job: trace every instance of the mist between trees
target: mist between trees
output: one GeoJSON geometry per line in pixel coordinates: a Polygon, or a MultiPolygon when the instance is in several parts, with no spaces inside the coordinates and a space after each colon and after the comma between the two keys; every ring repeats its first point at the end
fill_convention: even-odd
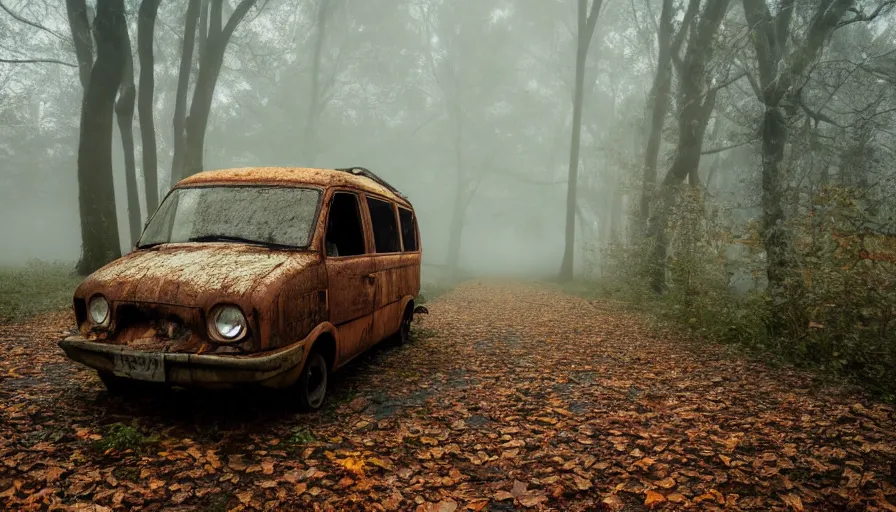
{"type": "Polygon", "coordinates": [[[588,280],[590,288],[636,300],[649,311],[709,337],[739,342],[807,363],[825,365],[892,393],[885,375],[896,366],[894,180],[896,39],[891,0],[367,0],[15,1],[0,1],[0,192],[2,263],[16,264],[30,258],[71,261],[85,274],[130,249],[146,218],[174,182],[199,170],[258,165],[371,168],[407,194],[417,207],[429,272],[456,277],[500,273],[588,280]]]}

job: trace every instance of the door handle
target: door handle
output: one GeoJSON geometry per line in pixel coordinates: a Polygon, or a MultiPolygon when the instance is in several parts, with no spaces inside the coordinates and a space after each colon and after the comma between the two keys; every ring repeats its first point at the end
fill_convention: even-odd
{"type": "Polygon", "coordinates": [[[371,274],[367,274],[365,277],[369,283],[374,283],[376,279],[376,274],[372,273],[371,274]]]}

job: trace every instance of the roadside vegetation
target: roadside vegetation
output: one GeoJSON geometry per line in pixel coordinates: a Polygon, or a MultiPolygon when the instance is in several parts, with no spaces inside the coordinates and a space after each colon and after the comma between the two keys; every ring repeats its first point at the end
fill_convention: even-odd
{"type": "Polygon", "coordinates": [[[773,299],[768,292],[761,246],[755,225],[735,221],[725,206],[689,192],[680,196],[673,215],[663,293],[657,294],[649,285],[654,272],[649,259],[653,249],[649,242],[607,245],[601,249],[600,266],[591,282],[572,285],[570,292],[619,299],[668,325],[677,327],[700,339],[736,345],[768,362],[784,362],[848,380],[885,399],[894,401],[896,386],[891,370],[896,367],[896,256],[891,237],[870,235],[864,227],[871,223],[854,190],[830,187],[787,225],[797,240],[789,256],[795,268],[785,295],[773,299]]]}
{"type": "Polygon", "coordinates": [[[31,261],[21,266],[0,266],[0,324],[20,323],[40,314],[65,309],[70,305],[73,291],[81,279],[74,272],[74,264],[54,262],[31,261]]]}

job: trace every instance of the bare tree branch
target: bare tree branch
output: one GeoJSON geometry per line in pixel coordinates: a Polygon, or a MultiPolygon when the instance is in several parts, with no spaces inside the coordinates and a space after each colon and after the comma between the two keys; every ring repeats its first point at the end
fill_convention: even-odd
{"type": "Polygon", "coordinates": [[[865,15],[860,9],[854,8],[850,8],[848,12],[852,12],[856,15],[848,20],[844,20],[839,23],[836,28],[840,28],[856,22],[864,22],[873,20],[883,13],[885,9],[889,10],[892,6],[896,5],[896,0],[884,0],[871,14],[865,15]]]}
{"type": "Polygon", "coordinates": [[[46,27],[36,22],[31,21],[13,12],[0,1],[0,8],[7,12],[11,17],[20,22],[46,32],[63,41],[70,43],[70,39],[53,30],[46,27]]]}
{"type": "Polygon", "coordinates": [[[740,147],[754,143],[758,139],[750,140],[725,146],[702,151],[700,155],[710,155],[719,153],[723,152],[740,147]]]}
{"type": "Polygon", "coordinates": [[[62,65],[70,67],[77,68],[78,65],[71,63],[55,59],[6,59],[0,58],[0,63],[17,64],[49,63],[62,65]]]}

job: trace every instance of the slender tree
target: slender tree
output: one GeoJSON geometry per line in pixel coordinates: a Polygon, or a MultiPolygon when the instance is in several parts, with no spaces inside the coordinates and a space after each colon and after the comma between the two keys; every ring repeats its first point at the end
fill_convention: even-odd
{"type": "Polygon", "coordinates": [[[237,26],[258,0],[241,0],[232,13],[226,24],[222,26],[222,16],[223,0],[211,0],[209,11],[208,35],[203,43],[204,47],[201,55],[199,69],[190,108],[189,116],[186,121],[186,139],[184,168],[179,177],[183,177],[194,174],[203,170],[203,155],[206,130],[215,88],[222,65],[227,46],[237,26]]]}
{"type": "Polygon", "coordinates": [[[82,107],[78,156],[78,177],[82,240],[82,255],[76,269],[83,274],[90,273],[121,254],[113,185],[112,138],[116,94],[122,79],[127,59],[126,50],[122,42],[126,32],[124,0],[98,0],[94,28],[94,35],[97,47],[97,58],[92,67],[82,107]]]}
{"type": "Polygon", "coordinates": [[[173,116],[173,153],[170,177],[170,183],[172,187],[181,177],[185,160],[187,99],[196,35],[197,24],[200,17],[200,9],[203,5],[201,0],[190,0],[186,10],[183,39],[175,99],[175,104],[173,116]]]}
{"type": "Polygon", "coordinates": [[[156,17],[161,0],[143,0],[138,11],[138,26],[137,43],[140,68],[138,96],[137,103],[142,144],[142,167],[144,179],[145,202],[147,215],[152,215],[158,206],[158,177],[157,148],[153,109],[154,87],[154,50],[153,45],[156,17]]]}
{"type": "Polygon", "coordinates": [[[644,158],[641,196],[637,230],[642,233],[650,214],[650,207],[657,178],[657,164],[663,129],[668,112],[672,87],[673,55],[678,56],[688,28],[699,7],[700,0],[690,0],[678,33],[674,31],[673,21],[676,11],[673,0],[664,0],[657,32],[657,46],[658,50],[657,65],[649,100],[650,113],[649,120],[649,132],[644,154],[644,158]]]}
{"type": "Polygon", "coordinates": [[[691,175],[695,174],[700,162],[705,131],[714,105],[718,89],[714,87],[707,89],[708,82],[707,67],[713,55],[713,45],[716,35],[727,10],[729,0],[712,0],[706,4],[698,20],[691,22],[697,25],[689,31],[687,52],[681,65],[679,99],[681,110],[679,117],[679,136],[675,158],[662,183],[658,205],[651,217],[648,228],[649,236],[655,242],[651,266],[651,285],[656,292],[663,291],[665,284],[665,262],[667,251],[666,229],[670,210],[674,199],[675,188],[691,175]]]}
{"type": "Polygon", "coordinates": [[[304,148],[303,156],[308,166],[313,166],[317,152],[316,135],[317,125],[323,105],[323,100],[321,96],[321,79],[320,72],[324,43],[326,39],[326,27],[329,13],[332,8],[333,0],[319,0],[317,15],[315,40],[313,52],[311,74],[310,78],[311,84],[311,93],[307,115],[305,121],[302,144],[304,148]]]}
{"type": "Polygon", "coordinates": [[[570,151],[567,191],[565,245],[564,254],[559,274],[561,280],[572,280],[575,246],[576,189],[578,174],[582,119],[582,114],[584,99],[584,84],[585,66],[590,45],[601,9],[604,0],[592,0],[589,7],[589,0],[578,0],[576,52],[576,63],[573,110],[572,137],[570,151]]]}
{"type": "Polygon", "coordinates": [[[129,219],[129,232],[131,245],[135,244],[140,233],[141,223],[140,207],[136,173],[134,136],[133,131],[133,122],[136,98],[136,89],[134,79],[134,68],[129,35],[125,24],[125,30],[121,43],[126,59],[122,79],[119,90],[119,96],[115,108],[121,139],[124,157],[128,221],[129,219]]]}

